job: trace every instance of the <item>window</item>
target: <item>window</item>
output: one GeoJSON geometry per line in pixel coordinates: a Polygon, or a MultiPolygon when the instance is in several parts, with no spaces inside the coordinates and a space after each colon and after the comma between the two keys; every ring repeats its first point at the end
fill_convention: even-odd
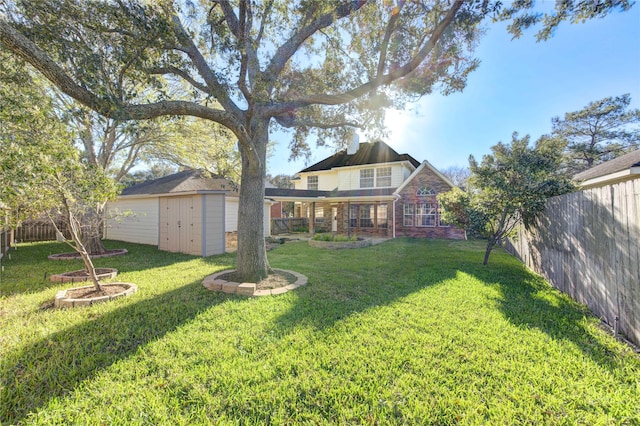
{"type": "Polygon", "coordinates": [[[310,190],[318,190],[318,176],[308,176],[307,179],[307,189],[310,190]]]}
{"type": "Polygon", "coordinates": [[[404,205],[403,226],[408,227],[412,227],[413,225],[414,214],[415,206],[412,204],[406,204],[404,205]]]}
{"type": "Polygon", "coordinates": [[[376,171],[377,174],[376,179],[376,186],[379,187],[390,187],[391,185],[391,167],[386,167],[382,168],[378,168],[376,171]]]}
{"type": "Polygon", "coordinates": [[[435,195],[435,192],[431,187],[427,186],[423,186],[418,189],[416,195],[419,196],[424,196],[435,195]]]}
{"type": "Polygon", "coordinates": [[[360,170],[360,188],[373,188],[374,186],[374,169],[364,169],[360,170]]]}
{"type": "Polygon", "coordinates": [[[314,212],[315,214],[315,224],[318,225],[323,225],[324,223],[324,208],[321,206],[317,207],[316,206],[314,212]]]}
{"type": "Polygon", "coordinates": [[[356,205],[350,205],[349,208],[349,224],[350,228],[356,228],[357,226],[357,221],[358,215],[357,217],[358,211],[358,206],[356,205]]]}
{"type": "Polygon", "coordinates": [[[440,207],[438,210],[438,226],[443,227],[450,227],[450,224],[443,220],[442,215],[442,210],[440,207]]]}
{"type": "Polygon", "coordinates": [[[359,224],[361,228],[373,228],[373,220],[375,212],[375,205],[360,205],[360,224],[359,224]]]}
{"type": "Polygon", "coordinates": [[[437,209],[435,203],[422,203],[417,205],[416,214],[416,226],[421,227],[434,227],[436,224],[436,213],[437,209]]]}
{"type": "Polygon", "coordinates": [[[376,217],[377,227],[380,228],[386,228],[388,227],[387,220],[388,216],[387,215],[387,205],[378,205],[377,208],[377,213],[376,217]]]}

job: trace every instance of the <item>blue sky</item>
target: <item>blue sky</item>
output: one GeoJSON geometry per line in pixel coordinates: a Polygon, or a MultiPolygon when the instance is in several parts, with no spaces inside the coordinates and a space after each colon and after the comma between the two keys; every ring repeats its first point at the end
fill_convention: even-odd
{"type": "MultiPolygon", "coordinates": [[[[481,61],[480,68],[470,75],[465,90],[448,96],[430,95],[413,104],[409,104],[405,111],[387,111],[387,123],[392,135],[385,141],[400,153],[408,153],[419,161],[427,160],[437,168],[442,169],[452,166],[468,166],[468,158],[471,153],[478,159],[490,152],[490,147],[501,141],[507,143],[515,130],[521,135],[530,134],[532,141],[551,130],[551,117],[582,109],[590,102],[607,97],[630,93],[633,108],[640,108],[640,5],[636,4],[626,13],[615,12],[602,19],[590,20],[583,24],[562,23],[552,38],[545,42],[536,43],[533,31],[526,32],[520,39],[512,40],[503,24],[492,24],[476,50],[476,55],[481,61]]],[[[275,134],[271,138],[277,143],[274,154],[268,161],[268,174],[293,174],[306,167],[303,160],[289,162],[288,135],[275,134]]],[[[310,165],[332,154],[333,150],[314,148],[310,165]]]]}

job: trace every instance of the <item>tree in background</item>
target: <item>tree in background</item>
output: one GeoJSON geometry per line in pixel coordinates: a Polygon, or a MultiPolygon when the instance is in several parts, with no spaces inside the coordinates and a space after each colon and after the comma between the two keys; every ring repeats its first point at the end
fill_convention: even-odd
{"type": "Polygon", "coordinates": [[[640,122],[640,109],[629,110],[631,99],[629,94],[615,97],[609,97],[589,103],[586,107],[578,111],[566,113],[563,119],[556,117],[552,118],[552,133],[548,138],[555,138],[565,144],[565,151],[566,165],[569,171],[574,174],[587,169],[636,149],[640,141],[640,126],[632,126],[640,122]]]}
{"type": "Polygon", "coordinates": [[[0,43],[33,65],[66,94],[102,115],[117,120],[138,120],[169,116],[193,116],[216,122],[229,129],[237,139],[242,162],[238,236],[238,275],[244,280],[256,282],[267,275],[270,269],[266,255],[261,216],[266,172],[266,157],[270,128],[294,129],[291,146],[294,155],[308,151],[308,136],[314,131],[319,143],[347,141],[355,126],[372,128],[382,124],[385,106],[399,107],[435,90],[448,94],[464,88],[468,74],[479,65],[472,52],[482,32],[481,23],[486,19],[511,20],[510,30],[516,37],[526,28],[543,22],[538,37],[546,40],[562,20],[580,21],[605,15],[614,8],[625,10],[631,7],[629,1],[559,2],[555,12],[545,16],[531,10],[533,1],[507,3],[487,1],[368,1],[280,1],[220,0],[207,4],[164,0],[156,2],[78,2],[70,0],[16,1],[0,4],[0,43]],[[177,84],[190,90],[171,90],[177,84]]]}
{"type": "Polygon", "coordinates": [[[545,199],[568,192],[572,190],[571,178],[561,172],[562,154],[562,145],[545,139],[540,139],[533,148],[529,146],[530,136],[518,138],[518,134],[514,132],[510,145],[499,143],[491,148],[493,154],[484,156],[480,164],[471,155],[469,160],[471,173],[469,180],[472,191],[465,192],[458,189],[438,195],[438,201],[443,211],[443,220],[464,228],[470,232],[477,233],[488,240],[487,246],[483,262],[486,266],[493,247],[504,238],[512,234],[516,227],[522,224],[527,227],[532,224],[538,214],[544,210],[545,199]]]}
{"type": "Polygon", "coordinates": [[[447,168],[442,170],[441,169],[441,173],[449,179],[452,183],[458,187],[463,189],[467,187],[467,182],[471,174],[469,168],[465,167],[457,166],[451,166],[447,168]]]}

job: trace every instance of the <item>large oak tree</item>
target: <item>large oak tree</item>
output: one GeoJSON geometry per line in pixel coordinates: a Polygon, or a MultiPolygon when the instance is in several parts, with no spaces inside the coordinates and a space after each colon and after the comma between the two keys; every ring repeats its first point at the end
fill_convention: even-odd
{"type": "Polygon", "coordinates": [[[538,36],[545,40],[562,20],[578,21],[607,14],[613,7],[630,8],[628,1],[559,2],[556,11],[548,16],[531,13],[532,2],[524,0],[507,3],[484,1],[453,1],[401,0],[377,2],[362,0],[285,1],[217,0],[186,2],[163,0],[157,2],[117,1],[33,0],[2,3],[0,22],[0,43],[29,62],[69,96],[105,116],[117,120],[139,120],[168,115],[198,117],[225,125],[237,138],[242,161],[238,242],[238,271],[245,280],[262,279],[269,271],[263,236],[262,213],[267,144],[272,126],[294,130],[291,145],[293,153],[304,152],[310,132],[314,130],[320,141],[341,140],[355,128],[381,123],[383,106],[398,105],[437,89],[447,93],[464,88],[467,74],[479,65],[471,55],[481,33],[481,23],[490,18],[511,20],[510,30],[517,36],[524,28],[543,22],[538,36]],[[190,90],[174,90],[187,84],[190,90]]]}

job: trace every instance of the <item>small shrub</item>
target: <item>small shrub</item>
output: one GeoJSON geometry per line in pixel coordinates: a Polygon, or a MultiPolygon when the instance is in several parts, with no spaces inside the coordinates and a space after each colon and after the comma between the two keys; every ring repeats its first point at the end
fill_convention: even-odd
{"type": "Polygon", "coordinates": [[[292,232],[303,233],[308,233],[309,230],[308,227],[302,226],[297,226],[293,228],[292,232]]]}

